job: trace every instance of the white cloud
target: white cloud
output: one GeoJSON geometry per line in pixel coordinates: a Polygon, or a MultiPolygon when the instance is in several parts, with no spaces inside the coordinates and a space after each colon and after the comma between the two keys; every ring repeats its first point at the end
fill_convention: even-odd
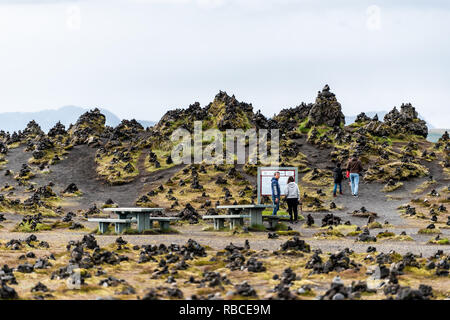
{"type": "Polygon", "coordinates": [[[0,7],[0,111],[54,108],[64,105],[103,106],[123,117],[156,120],[169,108],[186,106],[197,100],[206,105],[219,90],[225,90],[270,115],[285,107],[313,101],[318,90],[328,82],[342,104],[346,114],[355,114],[365,110],[385,110],[409,101],[416,105],[420,113],[436,125],[450,127],[448,113],[450,66],[446,59],[450,54],[450,45],[441,34],[450,28],[450,11],[432,8],[436,1],[425,9],[414,2],[406,8],[383,1],[376,1],[381,10],[381,29],[374,32],[367,28],[367,9],[371,2],[346,0],[342,8],[331,2],[280,0],[229,0],[200,2],[195,0],[91,0],[87,1],[65,1],[27,6],[9,5],[0,7]],[[67,27],[68,9],[72,5],[80,8],[79,29],[74,32],[67,27]]]}

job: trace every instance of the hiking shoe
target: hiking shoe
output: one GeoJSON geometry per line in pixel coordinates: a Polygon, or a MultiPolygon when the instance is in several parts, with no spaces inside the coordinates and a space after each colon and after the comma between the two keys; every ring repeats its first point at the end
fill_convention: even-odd
{"type": "Polygon", "coordinates": [[[337,197],[337,195],[335,194],[333,194],[333,197],[337,197]]]}

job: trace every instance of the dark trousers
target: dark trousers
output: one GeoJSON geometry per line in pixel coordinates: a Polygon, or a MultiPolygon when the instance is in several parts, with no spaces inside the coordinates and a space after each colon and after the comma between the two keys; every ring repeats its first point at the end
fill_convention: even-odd
{"type": "Polygon", "coordinates": [[[287,200],[288,208],[288,212],[290,216],[290,220],[293,221],[293,220],[296,221],[298,220],[298,199],[296,198],[288,198],[287,200]]]}
{"type": "Polygon", "coordinates": [[[338,186],[339,186],[339,192],[342,193],[342,182],[335,182],[333,192],[334,195],[336,195],[338,186]]]}

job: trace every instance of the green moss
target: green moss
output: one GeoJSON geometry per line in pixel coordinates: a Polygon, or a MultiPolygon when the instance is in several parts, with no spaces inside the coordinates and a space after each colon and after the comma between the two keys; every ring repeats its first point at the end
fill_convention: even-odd
{"type": "Polygon", "coordinates": [[[428,270],[424,268],[419,268],[410,266],[406,266],[404,269],[404,272],[407,273],[411,273],[418,276],[428,277],[432,277],[433,276],[435,272],[432,270],[428,270]]]}
{"type": "Polygon", "coordinates": [[[281,236],[301,236],[300,232],[293,230],[278,230],[280,231],[276,231],[276,235],[277,234],[281,236]]]}
{"type": "Polygon", "coordinates": [[[80,197],[84,194],[80,191],[77,191],[73,193],[61,193],[61,196],[64,197],[80,197]]]}
{"type": "Polygon", "coordinates": [[[168,169],[176,165],[175,163],[167,164],[166,161],[167,158],[170,154],[170,152],[156,149],[152,149],[152,152],[155,153],[160,164],[160,168],[156,168],[154,164],[149,162],[150,156],[151,155],[147,155],[145,159],[145,170],[148,172],[156,172],[162,170],[168,169]]]}
{"type": "Polygon", "coordinates": [[[318,175],[316,176],[313,175],[313,170],[305,174],[302,178],[303,182],[318,186],[331,186],[333,181],[331,172],[329,171],[318,169],[318,175]]]}
{"type": "Polygon", "coordinates": [[[353,236],[357,236],[363,232],[361,231],[352,231],[348,233],[347,232],[346,236],[353,237],[353,236]]]}
{"type": "Polygon", "coordinates": [[[379,238],[385,238],[394,237],[395,235],[395,233],[387,231],[382,232],[378,233],[376,237],[379,238]]]}
{"type": "Polygon", "coordinates": [[[249,231],[257,231],[255,232],[262,231],[267,231],[267,228],[263,225],[252,225],[254,226],[250,226],[249,229],[248,227],[249,231]]]}
{"type": "Polygon", "coordinates": [[[383,170],[383,173],[379,173],[375,168],[367,170],[364,178],[366,181],[370,181],[387,182],[391,177],[395,175],[398,179],[405,180],[415,177],[421,177],[425,176],[429,174],[429,170],[424,166],[420,164],[414,163],[404,163],[400,161],[395,161],[376,167],[383,170]]]}
{"type": "Polygon", "coordinates": [[[128,183],[134,180],[139,174],[138,164],[137,163],[142,151],[138,150],[140,151],[130,153],[131,161],[130,159],[129,163],[133,166],[134,170],[130,172],[124,170],[127,163],[120,161],[114,164],[109,163],[115,157],[113,154],[101,155],[100,157],[96,157],[95,160],[97,164],[97,173],[102,177],[109,183],[113,185],[119,185],[128,183]]]}
{"type": "Polygon", "coordinates": [[[298,131],[302,133],[307,133],[312,129],[308,127],[307,126],[308,121],[307,117],[304,121],[299,124],[298,131]]]}
{"type": "Polygon", "coordinates": [[[432,244],[443,245],[448,245],[450,244],[450,240],[447,238],[443,238],[438,240],[433,239],[428,241],[428,243],[432,244]]]}
{"type": "Polygon", "coordinates": [[[419,234],[441,234],[441,230],[440,232],[439,228],[431,229],[425,228],[423,228],[418,231],[419,234]]]}
{"type": "Polygon", "coordinates": [[[15,232],[19,232],[30,233],[42,231],[47,231],[52,229],[52,226],[47,224],[39,223],[37,224],[35,229],[33,230],[30,223],[25,223],[21,225],[20,224],[16,225],[16,227],[12,230],[15,232]]]}
{"type": "Polygon", "coordinates": [[[404,185],[402,182],[398,182],[393,185],[385,185],[382,190],[382,192],[391,192],[396,190],[400,188],[404,185]]]}
{"type": "Polygon", "coordinates": [[[382,228],[383,227],[382,224],[376,221],[372,222],[368,225],[369,230],[370,229],[382,228]]]}
{"type": "Polygon", "coordinates": [[[212,261],[204,259],[200,259],[198,260],[194,260],[192,264],[192,265],[197,266],[205,266],[214,265],[218,262],[216,261],[212,261]]]}
{"type": "Polygon", "coordinates": [[[338,230],[334,228],[333,229],[329,229],[318,232],[314,234],[314,237],[323,238],[339,238],[344,237],[344,234],[343,234],[338,230]]]}
{"type": "Polygon", "coordinates": [[[141,232],[134,228],[129,228],[125,230],[124,230],[123,234],[131,235],[135,235],[140,234],[146,235],[165,234],[177,234],[181,233],[177,230],[169,227],[169,229],[165,231],[160,230],[162,229],[157,228],[145,230],[141,232]]]}

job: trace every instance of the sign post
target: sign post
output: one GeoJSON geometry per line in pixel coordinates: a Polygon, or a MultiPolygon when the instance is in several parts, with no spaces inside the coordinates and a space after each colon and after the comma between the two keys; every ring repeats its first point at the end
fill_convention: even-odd
{"type": "Polygon", "coordinates": [[[294,181],[298,184],[298,167],[258,167],[257,176],[257,203],[261,205],[262,196],[272,196],[271,184],[271,180],[274,176],[275,172],[280,172],[279,184],[280,186],[281,195],[285,195],[285,188],[287,185],[287,181],[290,175],[294,177],[294,181]]]}

